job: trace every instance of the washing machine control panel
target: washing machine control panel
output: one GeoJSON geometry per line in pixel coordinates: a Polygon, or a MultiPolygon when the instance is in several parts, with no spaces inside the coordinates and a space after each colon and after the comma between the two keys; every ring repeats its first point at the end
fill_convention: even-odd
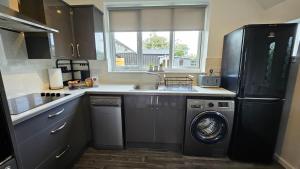
{"type": "Polygon", "coordinates": [[[194,109],[195,110],[210,109],[214,109],[218,110],[218,109],[222,110],[226,109],[233,109],[234,105],[234,101],[230,100],[231,101],[225,100],[197,100],[192,99],[188,100],[188,108],[194,109]]]}

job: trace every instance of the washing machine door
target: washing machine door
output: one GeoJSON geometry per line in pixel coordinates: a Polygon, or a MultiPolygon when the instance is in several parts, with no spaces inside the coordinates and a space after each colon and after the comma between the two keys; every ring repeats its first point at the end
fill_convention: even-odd
{"type": "Polygon", "coordinates": [[[214,144],[219,142],[223,140],[225,137],[227,133],[227,126],[228,126],[227,122],[225,118],[221,113],[214,111],[206,111],[202,113],[201,113],[193,119],[190,130],[193,137],[198,141],[202,143],[209,144],[214,144]]]}

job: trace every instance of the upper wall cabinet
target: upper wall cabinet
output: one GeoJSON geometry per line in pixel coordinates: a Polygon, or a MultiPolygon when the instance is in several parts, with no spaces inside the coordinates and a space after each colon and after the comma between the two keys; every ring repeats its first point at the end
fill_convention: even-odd
{"type": "Polygon", "coordinates": [[[62,58],[71,58],[75,53],[75,47],[73,43],[74,41],[72,21],[72,8],[63,2],[59,0],[22,0],[20,7],[20,12],[28,16],[52,27],[60,31],[57,33],[25,33],[25,37],[28,54],[29,59],[39,59],[62,58]]]}
{"type": "Polygon", "coordinates": [[[30,59],[43,59],[58,58],[81,59],[95,60],[96,59],[100,60],[105,58],[104,34],[103,17],[103,13],[93,6],[92,5],[70,6],[60,0],[22,0],[20,9],[22,13],[27,15],[59,30],[59,33],[54,34],[36,33],[26,33],[25,36],[28,54],[30,59]]]}
{"type": "Polygon", "coordinates": [[[76,54],[77,58],[82,58],[90,60],[96,59],[101,60],[105,58],[104,34],[103,17],[103,13],[95,7],[92,5],[83,5],[79,6],[73,6],[74,15],[73,16],[74,33],[75,37],[76,54]]]}

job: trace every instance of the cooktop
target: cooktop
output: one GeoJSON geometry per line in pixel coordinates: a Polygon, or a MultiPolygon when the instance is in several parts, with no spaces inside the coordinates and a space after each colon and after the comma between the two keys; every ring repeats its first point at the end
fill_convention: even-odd
{"type": "Polygon", "coordinates": [[[64,97],[70,94],[54,93],[34,93],[32,94],[31,94],[15,98],[11,99],[8,100],[8,102],[10,110],[10,114],[12,115],[16,115],[27,111],[45,104],[53,101],[64,97]]]}

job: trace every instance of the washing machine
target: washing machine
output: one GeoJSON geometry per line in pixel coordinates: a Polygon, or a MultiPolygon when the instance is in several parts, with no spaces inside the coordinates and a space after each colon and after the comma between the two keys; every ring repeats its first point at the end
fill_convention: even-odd
{"type": "Polygon", "coordinates": [[[230,139],[233,126],[234,114],[234,100],[216,100],[194,99],[187,99],[187,109],[185,130],[184,147],[184,154],[187,155],[197,156],[216,157],[226,157],[229,145],[230,139]]]}

